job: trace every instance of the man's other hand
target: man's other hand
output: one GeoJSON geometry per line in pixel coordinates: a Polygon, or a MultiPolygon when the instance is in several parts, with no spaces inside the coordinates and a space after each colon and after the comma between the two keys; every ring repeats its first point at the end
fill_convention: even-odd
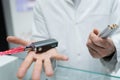
{"type": "Polygon", "coordinates": [[[106,57],[112,55],[115,51],[115,47],[111,39],[109,38],[103,39],[100,37],[99,36],[99,31],[96,29],[94,29],[90,34],[86,45],[87,45],[89,51],[91,55],[95,58],[101,58],[106,57]]]}

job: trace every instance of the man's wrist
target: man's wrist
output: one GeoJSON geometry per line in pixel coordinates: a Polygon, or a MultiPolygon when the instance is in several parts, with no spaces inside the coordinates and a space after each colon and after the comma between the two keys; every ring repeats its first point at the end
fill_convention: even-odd
{"type": "Polygon", "coordinates": [[[106,61],[110,61],[115,54],[116,53],[116,49],[111,55],[103,57],[104,60],[106,61]]]}

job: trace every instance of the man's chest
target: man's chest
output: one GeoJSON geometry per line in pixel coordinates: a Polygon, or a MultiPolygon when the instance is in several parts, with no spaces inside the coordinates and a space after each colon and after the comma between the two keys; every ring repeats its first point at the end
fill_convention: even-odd
{"type": "Polygon", "coordinates": [[[74,4],[71,4],[64,1],[68,1],[66,0],[59,0],[61,1],[56,0],[52,0],[51,2],[44,5],[43,6],[42,8],[44,16],[45,16],[46,20],[52,22],[52,21],[57,23],[58,22],[62,22],[60,23],[67,22],[65,23],[69,22],[69,24],[72,20],[72,22],[76,22],[76,20],[80,22],[85,20],[89,18],[87,17],[95,16],[97,18],[99,16],[103,17],[104,16],[110,16],[112,12],[113,2],[113,0],[81,0],[81,1],[78,7],[76,9],[74,4]]]}

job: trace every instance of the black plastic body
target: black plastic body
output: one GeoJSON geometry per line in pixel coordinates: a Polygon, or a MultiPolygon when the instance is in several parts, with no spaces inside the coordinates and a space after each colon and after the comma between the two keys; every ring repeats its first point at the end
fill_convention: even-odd
{"type": "Polygon", "coordinates": [[[47,40],[46,40],[35,42],[31,44],[34,49],[33,50],[37,52],[35,53],[42,53],[48,51],[50,49],[54,48],[58,46],[58,41],[54,39],[49,39],[47,40]]]}

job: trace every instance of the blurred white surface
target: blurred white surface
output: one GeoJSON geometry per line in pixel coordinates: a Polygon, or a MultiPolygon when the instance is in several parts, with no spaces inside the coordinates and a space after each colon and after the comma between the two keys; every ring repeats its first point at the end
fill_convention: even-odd
{"type": "Polygon", "coordinates": [[[16,73],[18,69],[18,64],[17,66],[18,60],[18,58],[17,57],[9,56],[0,56],[0,80],[18,80],[16,76],[16,73]]]}

